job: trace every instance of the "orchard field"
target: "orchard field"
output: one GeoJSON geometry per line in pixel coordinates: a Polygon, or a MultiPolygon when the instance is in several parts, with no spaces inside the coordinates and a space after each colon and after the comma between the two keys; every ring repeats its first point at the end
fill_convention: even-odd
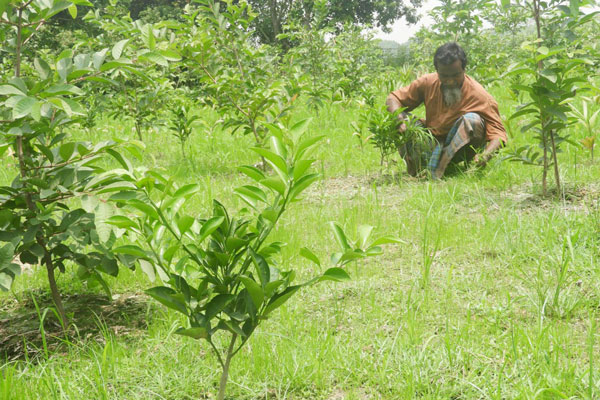
{"type": "MultiPolygon", "coordinates": [[[[420,31],[397,55],[384,54],[362,24],[387,22],[359,18],[349,25],[334,2],[288,2],[276,2],[286,23],[270,24],[268,5],[240,2],[163,2],[140,12],[135,1],[12,0],[0,4],[3,43],[0,100],[0,399],[600,399],[600,165],[593,155],[600,118],[598,17],[589,1],[444,1],[432,11],[435,24],[420,31]],[[470,57],[466,72],[480,81],[497,101],[510,141],[484,168],[459,165],[441,180],[409,177],[397,152],[396,120],[384,110],[387,93],[434,69],[431,59],[437,46],[456,38],[470,57]]],[[[412,10],[398,9],[410,19],[412,10]]]]}

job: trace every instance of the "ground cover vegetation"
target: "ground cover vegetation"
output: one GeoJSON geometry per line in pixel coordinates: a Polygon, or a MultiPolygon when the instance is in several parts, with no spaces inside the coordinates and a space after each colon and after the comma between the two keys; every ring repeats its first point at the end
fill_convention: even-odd
{"type": "MultiPolygon", "coordinates": [[[[404,57],[388,64],[365,24],[387,25],[401,14],[410,20],[420,2],[224,1],[11,0],[0,3],[2,50],[0,99],[0,285],[0,399],[113,399],[222,398],[251,399],[539,398],[597,398],[600,394],[599,354],[600,250],[599,168],[593,156],[600,107],[598,17],[585,1],[444,1],[431,12],[436,24],[420,31],[404,48],[404,57]],[[397,151],[407,140],[395,135],[396,119],[382,107],[387,93],[432,70],[431,57],[437,44],[457,39],[469,53],[468,69],[497,99],[511,140],[484,170],[459,165],[452,176],[438,182],[408,177],[397,151]]],[[[419,109],[410,123],[410,136],[428,140],[418,123],[419,109]]]]}

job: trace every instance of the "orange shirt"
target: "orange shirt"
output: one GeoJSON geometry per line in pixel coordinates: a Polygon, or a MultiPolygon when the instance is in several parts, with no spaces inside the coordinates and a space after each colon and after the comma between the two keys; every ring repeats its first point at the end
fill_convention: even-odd
{"type": "Polygon", "coordinates": [[[497,103],[491,95],[474,79],[466,74],[461,90],[463,99],[450,107],[444,105],[440,81],[436,72],[419,77],[408,86],[397,90],[392,93],[406,109],[407,113],[424,103],[426,111],[426,125],[436,137],[441,138],[448,133],[458,118],[469,112],[478,113],[485,121],[487,141],[497,138],[506,143],[507,139],[506,131],[501,121],[497,103]]]}

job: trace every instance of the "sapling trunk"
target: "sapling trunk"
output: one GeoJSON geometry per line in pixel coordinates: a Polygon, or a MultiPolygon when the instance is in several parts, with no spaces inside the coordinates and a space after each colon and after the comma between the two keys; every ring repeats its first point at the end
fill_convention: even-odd
{"type": "Polygon", "coordinates": [[[223,368],[219,388],[219,392],[216,400],[224,400],[228,378],[230,363],[232,358],[234,354],[233,350],[237,338],[237,334],[233,333],[232,336],[231,341],[229,345],[224,363],[222,366],[223,368]]]}
{"type": "MultiPolygon", "coordinates": [[[[44,263],[46,267],[49,282],[53,301],[55,304],[59,315],[61,320],[61,324],[64,330],[66,330],[68,325],[68,320],[64,308],[62,301],[56,282],[54,271],[54,267],[50,253],[47,250],[43,245],[45,254],[44,257],[44,263]]],[[[38,243],[43,244],[42,240],[38,238],[38,243]]]]}
{"type": "Polygon", "coordinates": [[[542,182],[543,196],[545,197],[547,194],[547,179],[548,165],[547,144],[546,133],[542,132],[543,148],[544,149],[543,154],[543,173],[542,182]]]}
{"type": "Polygon", "coordinates": [[[557,154],[554,137],[554,132],[552,129],[550,132],[550,137],[552,148],[552,153],[554,165],[555,180],[558,192],[559,194],[561,190],[560,174],[559,173],[557,158],[557,154]]]}

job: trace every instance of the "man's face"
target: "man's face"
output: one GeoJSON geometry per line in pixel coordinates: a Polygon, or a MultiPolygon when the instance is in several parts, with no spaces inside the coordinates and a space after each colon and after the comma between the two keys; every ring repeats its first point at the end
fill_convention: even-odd
{"type": "Polygon", "coordinates": [[[460,60],[457,60],[451,64],[447,65],[439,64],[437,67],[437,72],[443,89],[444,88],[450,89],[457,88],[461,88],[465,78],[464,69],[462,68],[462,64],[460,60]]]}

